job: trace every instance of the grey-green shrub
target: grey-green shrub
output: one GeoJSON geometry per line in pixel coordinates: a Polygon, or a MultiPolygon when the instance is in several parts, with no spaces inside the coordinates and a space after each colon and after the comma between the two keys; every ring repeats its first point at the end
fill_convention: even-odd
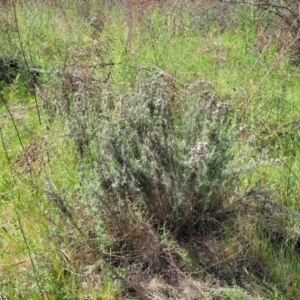
{"type": "Polygon", "coordinates": [[[157,70],[149,72],[141,71],[138,75],[137,88],[131,93],[124,97],[113,91],[103,93],[96,101],[102,101],[101,109],[96,111],[93,104],[96,100],[87,99],[80,101],[74,106],[70,124],[71,132],[84,159],[86,168],[84,177],[85,183],[89,188],[93,197],[89,205],[106,216],[113,218],[123,213],[121,207],[128,206],[137,209],[158,228],[164,226],[176,236],[188,236],[196,230],[204,230],[203,224],[210,219],[226,200],[228,191],[225,185],[231,180],[230,176],[223,177],[228,162],[232,160],[231,148],[237,140],[238,133],[232,125],[231,112],[231,104],[223,101],[208,83],[200,81],[186,87],[175,96],[175,100],[170,96],[171,90],[175,93],[173,80],[170,74],[157,70]],[[81,114],[77,111],[81,106],[81,114]],[[82,150],[84,145],[86,151],[82,150]]]}

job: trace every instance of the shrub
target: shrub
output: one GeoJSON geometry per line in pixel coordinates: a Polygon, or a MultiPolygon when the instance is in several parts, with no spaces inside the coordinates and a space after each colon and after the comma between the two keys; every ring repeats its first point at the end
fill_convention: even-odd
{"type": "Polygon", "coordinates": [[[115,220],[109,222],[111,231],[113,225],[121,230],[127,226],[124,219],[127,214],[131,220],[137,217],[148,220],[157,228],[164,227],[178,238],[187,237],[197,231],[205,230],[204,224],[213,218],[215,212],[220,209],[227,198],[226,183],[232,180],[229,175],[223,176],[228,162],[232,160],[231,148],[238,135],[232,124],[230,104],[222,101],[215,91],[208,83],[200,81],[188,86],[174,96],[175,90],[173,77],[167,73],[156,70],[147,75],[140,73],[136,90],[125,97],[120,97],[111,93],[103,93],[101,111],[95,109],[94,101],[85,100],[81,102],[83,114],[78,114],[80,104],[75,105],[70,126],[79,151],[89,162],[84,179],[92,192],[93,199],[89,204],[99,212],[103,213],[106,220],[115,220]],[[86,151],[82,152],[83,144],[86,151]]]}

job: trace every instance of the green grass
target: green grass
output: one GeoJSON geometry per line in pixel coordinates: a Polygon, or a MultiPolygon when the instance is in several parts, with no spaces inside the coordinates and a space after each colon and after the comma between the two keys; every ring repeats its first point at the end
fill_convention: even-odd
{"type": "MultiPolygon", "coordinates": [[[[202,287],[198,291],[225,299],[297,299],[300,282],[299,257],[299,172],[300,168],[299,145],[299,67],[292,63],[290,52],[278,46],[280,37],[275,15],[240,7],[231,12],[225,25],[215,9],[200,16],[196,6],[192,9],[187,4],[181,8],[156,5],[141,17],[137,11],[128,17],[120,6],[110,8],[107,4],[89,1],[84,5],[77,1],[63,1],[58,5],[31,3],[25,4],[11,4],[1,8],[0,35],[0,56],[12,58],[41,70],[39,90],[33,92],[22,75],[9,85],[1,85],[0,122],[1,137],[0,156],[0,292],[12,299],[82,299],[88,296],[92,299],[119,299],[123,297],[138,299],[149,289],[156,295],[165,297],[159,285],[149,284],[161,277],[168,291],[180,299],[179,282],[189,279],[202,287]],[[245,128],[230,146],[228,164],[219,164],[222,186],[215,187],[206,177],[207,199],[215,200],[211,193],[217,190],[222,200],[217,209],[205,208],[201,228],[186,234],[186,241],[178,227],[185,213],[183,202],[174,196],[177,188],[169,189],[162,201],[174,201],[174,210],[168,214],[164,223],[158,215],[159,209],[150,205],[152,215],[140,203],[144,202],[140,178],[128,174],[133,170],[139,174],[148,171],[154,178],[161,171],[162,189],[168,189],[176,180],[165,171],[169,168],[162,163],[163,169],[155,169],[153,152],[147,148],[149,144],[141,142],[141,158],[128,148],[135,145],[133,132],[140,125],[153,131],[148,118],[151,111],[143,108],[143,101],[155,101],[160,97],[166,100],[171,100],[172,124],[179,135],[167,142],[178,143],[173,159],[186,159],[183,164],[189,169],[189,148],[218,128],[217,136],[223,141],[241,127],[245,128]],[[230,102],[233,110],[229,120],[218,127],[207,123],[200,133],[189,124],[197,120],[196,109],[205,109],[196,101],[204,101],[203,94],[208,90],[215,95],[215,102],[230,102]],[[107,160],[107,144],[114,128],[120,132],[122,151],[119,156],[126,162],[121,169],[114,154],[107,160]],[[246,194],[252,190],[269,192],[269,199],[288,209],[269,210],[257,201],[246,194]],[[129,228],[128,235],[121,236],[107,216],[112,216],[122,210],[124,219],[112,219],[129,228]],[[96,14],[104,24],[103,31],[92,28],[88,22],[96,14]],[[149,254],[137,241],[144,234],[146,244],[158,246],[149,254]],[[197,80],[206,82],[191,97],[187,91],[197,80]],[[107,214],[100,203],[124,203],[107,214]],[[124,199],[120,183],[125,178],[132,178],[124,199]],[[259,28],[268,26],[271,39],[265,41],[259,28]],[[105,179],[117,178],[110,188],[105,188],[105,179]],[[170,75],[157,80],[155,71],[170,75]],[[168,276],[180,278],[173,287],[168,276]]],[[[155,130],[147,138],[158,143],[155,130]]]]}

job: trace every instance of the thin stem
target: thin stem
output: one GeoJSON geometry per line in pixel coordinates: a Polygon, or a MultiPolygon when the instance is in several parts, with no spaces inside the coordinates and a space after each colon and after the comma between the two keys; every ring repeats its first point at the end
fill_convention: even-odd
{"type": "Polygon", "coordinates": [[[29,67],[28,61],[27,61],[25,52],[21,38],[19,24],[18,25],[18,20],[16,6],[15,1],[13,1],[13,6],[14,16],[17,34],[20,47],[25,64],[29,78],[32,91],[33,91],[33,95],[35,100],[35,104],[38,116],[40,126],[42,123],[40,113],[40,111],[37,100],[37,97],[34,86],[35,84],[33,80],[33,75],[32,77],[31,71],[29,67]]]}
{"type": "Polygon", "coordinates": [[[21,138],[19,131],[16,125],[15,121],[11,112],[9,108],[5,99],[4,98],[3,94],[0,94],[0,96],[1,100],[5,107],[10,117],[16,132],[18,137],[18,139],[23,150],[24,150],[24,146],[22,141],[21,138]]]}

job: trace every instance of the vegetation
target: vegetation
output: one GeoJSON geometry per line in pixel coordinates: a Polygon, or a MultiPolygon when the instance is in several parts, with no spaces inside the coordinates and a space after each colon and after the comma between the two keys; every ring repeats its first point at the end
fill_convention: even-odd
{"type": "Polygon", "coordinates": [[[97,1],[0,1],[0,166],[0,299],[298,299],[300,287],[300,247],[299,176],[300,167],[299,92],[299,16],[295,13],[298,3],[293,0],[245,3],[209,1],[97,1]]]}

